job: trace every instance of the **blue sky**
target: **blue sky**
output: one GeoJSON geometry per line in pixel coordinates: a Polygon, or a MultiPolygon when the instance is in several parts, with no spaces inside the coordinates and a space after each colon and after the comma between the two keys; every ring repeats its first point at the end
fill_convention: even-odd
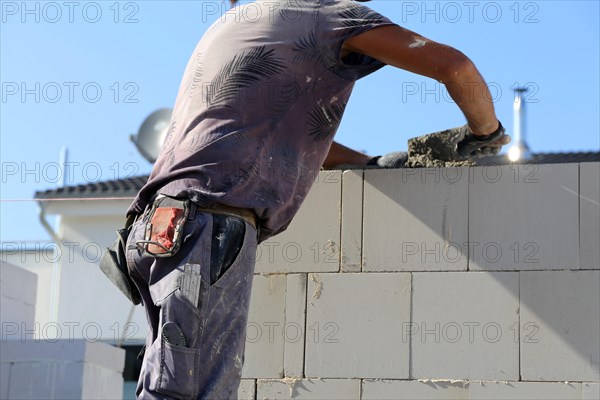
{"type": "MultiPolygon", "coordinates": [[[[198,1],[9,1],[1,0],[0,79],[2,85],[0,117],[2,180],[1,200],[1,241],[44,240],[48,237],[37,220],[37,206],[31,201],[13,201],[33,198],[35,191],[56,188],[63,172],[56,168],[61,147],[67,146],[70,153],[70,184],[92,182],[149,173],[151,165],[140,156],[128,137],[137,130],[144,118],[156,109],[173,105],[183,70],[196,43],[210,24],[227,8],[228,2],[198,1]]],[[[474,61],[490,85],[499,118],[509,130],[512,126],[513,87],[528,86],[528,143],[534,152],[597,151],[600,147],[599,105],[600,10],[598,1],[414,1],[376,0],[368,4],[397,23],[432,39],[460,49],[474,61]]],[[[463,124],[465,119],[439,83],[389,66],[358,82],[336,139],[344,144],[374,155],[405,148],[410,137],[463,124]]]]}

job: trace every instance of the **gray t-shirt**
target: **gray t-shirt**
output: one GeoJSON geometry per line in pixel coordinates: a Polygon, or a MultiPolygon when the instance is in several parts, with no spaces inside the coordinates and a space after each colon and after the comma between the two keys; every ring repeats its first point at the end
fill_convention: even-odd
{"type": "Polygon", "coordinates": [[[306,196],[326,157],[338,127],[355,81],[381,68],[384,64],[371,58],[353,53],[341,61],[341,48],[345,40],[364,31],[393,23],[364,5],[348,0],[292,0],[276,1],[258,0],[227,12],[209,28],[198,44],[186,68],[178,94],[166,139],[148,181],[130,207],[128,213],[139,213],[154,194],[159,193],[174,196],[187,196],[201,206],[208,207],[217,203],[254,210],[260,221],[260,242],[286,229],[306,196]]]}

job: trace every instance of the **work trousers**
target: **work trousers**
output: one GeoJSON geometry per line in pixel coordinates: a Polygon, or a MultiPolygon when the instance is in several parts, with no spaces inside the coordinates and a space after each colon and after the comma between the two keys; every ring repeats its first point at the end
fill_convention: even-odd
{"type": "Polygon", "coordinates": [[[138,399],[226,399],[237,398],[237,390],[241,379],[249,302],[256,255],[257,236],[255,228],[241,218],[202,212],[192,212],[183,229],[183,242],[178,252],[167,258],[150,256],[139,243],[144,240],[146,220],[142,217],[134,223],[127,244],[127,261],[130,274],[140,292],[147,317],[149,328],[142,368],[136,392],[138,399]]]}

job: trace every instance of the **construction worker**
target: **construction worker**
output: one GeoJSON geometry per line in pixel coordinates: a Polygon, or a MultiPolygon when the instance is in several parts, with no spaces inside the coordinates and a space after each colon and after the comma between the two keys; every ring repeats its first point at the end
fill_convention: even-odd
{"type": "Polygon", "coordinates": [[[460,52],[401,27],[366,6],[351,0],[260,0],[232,9],[213,24],[196,46],[184,73],[165,142],[148,181],[127,212],[135,219],[127,243],[126,254],[129,272],[141,295],[150,327],[136,396],[144,399],[235,398],[241,377],[249,302],[257,244],[285,230],[301,205],[320,169],[342,164],[371,165],[387,168],[401,167],[406,160],[404,152],[380,157],[369,156],[332,142],[356,80],[389,65],[442,81],[466,118],[456,150],[459,159],[481,153],[495,153],[508,141],[496,116],[487,85],[472,62],[460,52]]]}

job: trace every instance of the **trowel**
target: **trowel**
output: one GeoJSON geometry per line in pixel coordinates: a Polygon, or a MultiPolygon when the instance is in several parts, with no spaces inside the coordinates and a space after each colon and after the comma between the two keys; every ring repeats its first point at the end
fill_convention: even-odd
{"type": "Polygon", "coordinates": [[[510,143],[510,137],[504,134],[504,128],[500,125],[499,129],[490,136],[480,140],[476,137],[472,135],[470,130],[467,125],[449,129],[412,138],[408,140],[408,161],[406,166],[411,167],[427,167],[473,165],[475,158],[497,154],[504,145],[510,143]],[[480,147],[485,143],[485,147],[480,147]]]}

